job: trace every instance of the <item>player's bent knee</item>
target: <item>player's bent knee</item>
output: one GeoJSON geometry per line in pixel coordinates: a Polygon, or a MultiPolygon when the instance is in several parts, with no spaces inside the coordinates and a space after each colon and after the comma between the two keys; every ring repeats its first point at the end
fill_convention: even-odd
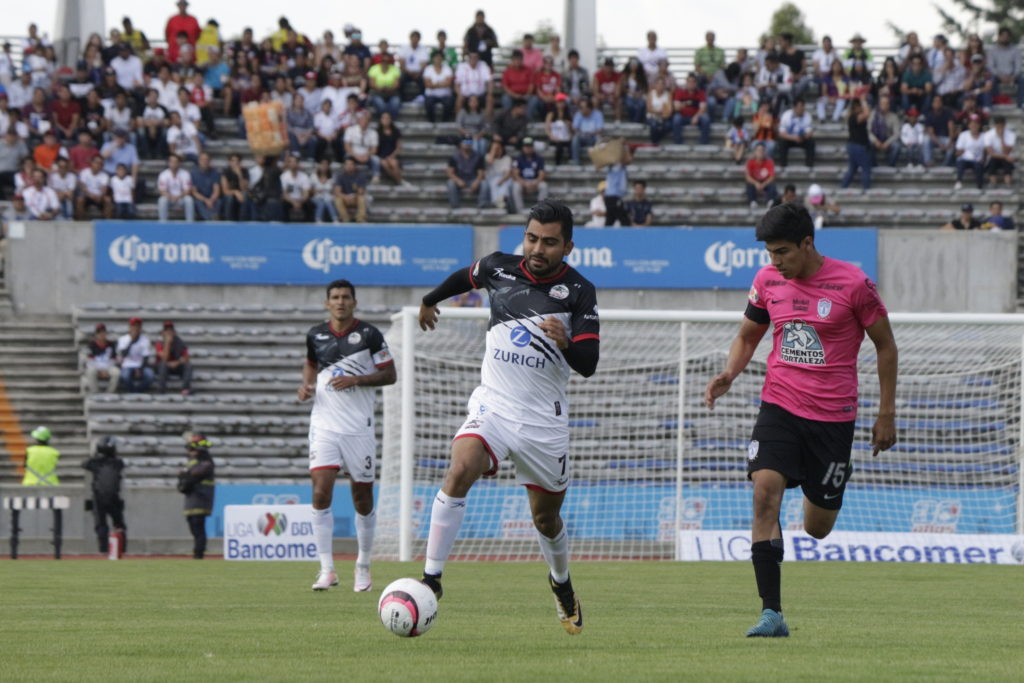
{"type": "Polygon", "coordinates": [[[539,533],[549,538],[554,538],[560,530],[561,526],[561,522],[558,514],[553,514],[545,512],[541,512],[533,514],[533,520],[535,527],[539,533]]]}
{"type": "Polygon", "coordinates": [[[833,525],[831,524],[810,523],[805,520],[804,528],[806,533],[816,539],[823,539],[831,533],[833,525]]]}

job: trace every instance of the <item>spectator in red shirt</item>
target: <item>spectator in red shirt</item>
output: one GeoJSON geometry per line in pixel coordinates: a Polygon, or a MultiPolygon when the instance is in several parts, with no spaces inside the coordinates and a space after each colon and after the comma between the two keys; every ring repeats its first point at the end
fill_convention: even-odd
{"type": "Polygon", "coordinates": [[[185,32],[188,44],[194,49],[196,41],[201,32],[201,28],[196,18],[187,13],[188,0],[178,0],[177,5],[180,13],[171,17],[166,24],[165,36],[168,47],[167,52],[168,60],[172,63],[177,63],[179,56],[179,46],[176,40],[178,32],[185,32]]]}
{"type": "Polygon", "coordinates": [[[533,72],[540,70],[542,66],[543,53],[538,49],[534,47],[534,36],[528,33],[523,36],[523,45],[521,49],[523,56],[523,62],[524,66],[533,72]]]}
{"type": "Polygon", "coordinates": [[[614,60],[609,57],[604,60],[602,68],[595,73],[592,88],[594,109],[601,111],[606,104],[612,108],[616,121],[621,120],[621,99],[618,84],[622,74],[615,70],[614,60]]]}
{"type": "Polygon", "coordinates": [[[541,71],[536,72],[534,76],[534,95],[529,99],[528,108],[528,118],[532,121],[543,120],[549,112],[554,111],[556,96],[561,92],[561,77],[554,69],[554,61],[552,56],[543,56],[541,71]]]}
{"type": "Polygon", "coordinates": [[[683,128],[688,125],[697,125],[700,131],[699,144],[705,145],[710,143],[710,136],[711,124],[707,109],[706,95],[698,86],[696,75],[692,73],[687,76],[685,87],[677,87],[673,94],[673,105],[672,132],[674,144],[683,144],[683,128]]]}
{"type": "Polygon", "coordinates": [[[757,208],[759,195],[764,195],[767,205],[771,204],[778,196],[777,190],[774,184],[775,176],[775,170],[774,163],[771,159],[766,157],[765,146],[760,142],[756,142],[753,157],[746,163],[746,195],[752,210],[757,208]]]}
{"type": "Polygon", "coordinates": [[[533,72],[523,65],[523,53],[517,49],[512,52],[509,65],[503,73],[501,79],[503,91],[502,100],[502,108],[506,110],[510,109],[514,100],[525,100],[533,94],[534,90],[533,72]]]}
{"type": "Polygon", "coordinates": [[[58,140],[73,140],[81,124],[81,105],[72,98],[70,90],[66,85],[60,85],[58,92],[58,98],[51,104],[52,120],[58,140]]]}
{"type": "Polygon", "coordinates": [[[93,157],[100,153],[93,138],[87,131],[83,131],[78,134],[79,143],[69,149],[69,156],[72,169],[76,174],[89,167],[93,157]]]}

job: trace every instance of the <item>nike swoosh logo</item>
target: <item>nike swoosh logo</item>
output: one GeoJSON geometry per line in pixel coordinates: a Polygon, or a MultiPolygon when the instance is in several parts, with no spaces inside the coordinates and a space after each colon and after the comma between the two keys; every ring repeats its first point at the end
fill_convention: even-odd
{"type": "Polygon", "coordinates": [[[824,500],[830,500],[838,497],[841,494],[834,494],[832,495],[823,495],[824,500]]]}
{"type": "Polygon", "coordinates": [[[778,304],[783,302],[786,300],[770,300],[770,303],[773,304],[778,304]]]}

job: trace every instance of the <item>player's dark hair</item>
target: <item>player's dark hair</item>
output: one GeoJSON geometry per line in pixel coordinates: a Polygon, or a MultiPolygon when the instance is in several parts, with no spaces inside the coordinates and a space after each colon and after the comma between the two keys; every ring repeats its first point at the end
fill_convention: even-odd
{"type": "Polygon", "coordinates": [[[332,290],[348,288],[350,291],[353,298],[354,299],[356,295],[355,287],[351,282],[346,279],[338,279],[329,283],[326,288],[326,295],[328,299],[332,290]]]}
{"type": "Polygon", "coordinates": [[[782,241],[800,245],[807,236],[814,238],[814,224],[809,212],[804,206],[792,203],[783,203],[770,209],[758,220],[755,230],[756,241],[767,242],[782,241]]]}
{"type": "Polygon", "coordinates": [[[561,230],[564,242],[568,243],[572,240],[573,232],[573,217],[571,209],[563,203],[553,200],[547,199],[538,203],[531,208],[529,215],[529,220],[535,220],[543,224],[558,222],[561,226],[561,230]]]}

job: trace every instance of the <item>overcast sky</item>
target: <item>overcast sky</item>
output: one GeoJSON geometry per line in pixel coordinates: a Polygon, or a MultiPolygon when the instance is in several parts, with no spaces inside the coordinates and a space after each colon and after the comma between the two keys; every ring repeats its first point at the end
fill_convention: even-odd
{"type": "MultiPolygon", "coordinates": [[[[547,0],[514,0],[504,3],[485,3],[480,0],[389,0],[361,3],[304,2],[294,6],[280,0],[194,0],[188,10],[203,23],[212,16],[218,20],[225,40],[240,32],[242,26],[252,26],[258,35],[269,32],[283,13],[298,30],[318,38],[327,27],[340,36],[342,25],[350,22],[362,28],[365,41],[374,44],[381,38],[404,43],[409,30],[418,28],[430,44],[437,29],[444,28],[456,42],[471,22],[475,11],[483,7],[502,44],[546,20],[563,32],[564,3],[547,0]]],[[[768,28],[771,15],[783,1],[721,0],[681,3],[676,0],[597,0],[597,31],[608,46],[641,46],[647,29],[656,28],[663,46],[696,46],[702,44],[704,31],[710,28],[718,34],[718,44],[726,47],[753,46],[758,36],[768,28]]],[[[827,33],[843,45],[855,31],[866,35],[869,45],[895,42],[887,20],[928,37],[940,30],[940,20],[931,0],[856,0],[848,3],[831,0],[796,1],[818,37],[827,33]]],[[[105,0],[107,28],[118,24],[125,13],[152,38],[162,34],[167,17],[176,12],[173,0],[105,0]]],[[[4,0],[4,33],[21,32],[33,20],[51,37],[54,32],[57,1],[23,2],[4,0]]]]}

